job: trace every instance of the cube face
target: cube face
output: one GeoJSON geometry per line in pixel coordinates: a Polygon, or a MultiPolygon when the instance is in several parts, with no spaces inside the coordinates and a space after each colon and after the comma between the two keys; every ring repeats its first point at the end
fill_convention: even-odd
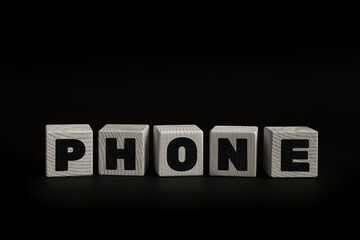
{"type": "Polygon", "coordinates": [[[264,170],[270,176],[276,178],[289,178],[312,177],[317,177],[318,173],[318,133],[317,131],[307,127],[266,127],[264,130],[264,170]]]}
{"type": "Polygon", "coordinates": [[[145,173],[148,166],[149,138],[149,126],[147,125],[134,124],[130,125],[120,124],[107,124],[98,132],[99,158],[99,175],[111,175],[134,176],[143,176],[145,173]]]}
{"type": "Polygon", "coordinates": [[[68,124],[64,125],[46,125],[46,176],[49,177],[83,176],[88,176],[93,175],[93,132],[90,126],[86,124],[68,124]]]}
{"type": "Polygon", "coordinates": [[[195,125],[158,125],[154,127],[154,168],[159,176],[199,176],[203,175],[203,131],[195,125]]]}
{"type": "Polygon", "coordinates": [[[222,176],[245,177],[256,177],[257,161],[257,145],[258,127],[254,126],[215,126],[210,132],[210,147],[209,172],[211,176],[222,176]]]}

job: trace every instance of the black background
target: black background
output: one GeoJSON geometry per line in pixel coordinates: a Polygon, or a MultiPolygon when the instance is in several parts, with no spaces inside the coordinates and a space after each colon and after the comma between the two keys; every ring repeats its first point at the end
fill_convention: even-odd
{"type": "Polygon", "coordinates": [[[154,234],[162,236],[161,227],[167,226],[170,230],[179,235],[197,226],[201,232],[225,232],[251,228],[255,235],[269,231],[293,230],[297,235],[312,230],[339,231],[338,222],[349,222],[349,217],[359,213],[357,190],[357,183],[359,163],[356,151],[358,145],[357,128],[359,108],[357,83],[360,78],[360,48],[356,40],[356,23],[353,19],[321,18],[307,22],[301,18],[289,22],[287,17],[268,22],[270,18],[249,18],[246,22],[233,19],[224,22],[200,20],[197,24],[185,23],[180,19],[175,25],[163,19],[154,23],[147,19],[112,22],[99,23],[95,20],[81,19],[64,23],[63,18],[54,17],[58,21],[47,21],[48,17],[39,17],[35,14],[28,17],[8,19],[4,23],[0,78],[2,83],[0,92],[1,108],[1,144],[6,203],[3,207],[10,226],[23,226],[27,229],[46,228],[60,234],[77,229],[79,234],[100,232],[115,233],[135,228],[140,232],[150,226],[154,234]],[[129,177],[99,176],[97,172],[97,147],[94,152],[94,177],[45,178],[45,124],[81,123],[90,124],[94,132],[94,144],[97,146],[97,131],[108,123],[143,123],[152,126],[158,124],[197,124],[204,132],[204,151],[205,171],[203,177],[158,178],[150,165],[145,177],[129,177]],[[262,152],[263,130],[264,126],[308,126],[319,131],[319,177],[315,179],[271,179],[262,170],[262,152]],[[237,178],[209,177],[208,172],[208,132],[216,125],[253,125],[259,127],[258,160],[258,178],[237,178]],[[205,227],[199,227],[199,223],[205,223],[205,227]]]}

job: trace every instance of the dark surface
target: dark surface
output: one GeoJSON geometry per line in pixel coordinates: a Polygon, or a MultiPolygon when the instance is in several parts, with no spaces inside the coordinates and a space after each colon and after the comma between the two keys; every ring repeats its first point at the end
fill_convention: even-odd
{"type": "MultiPolygon", "coordinates": [[[[51,229],[62,224],[63,218],[93,230],[131,225],[160,226],[175,224],[184,227],[184,222],[178,218],[186,216],[191,224],[206,223],[204,230],[221,223],[232,229],[253,227],[257,235],[269,227],[274,227],[273,231],[305,224],[305,229],[331,228],[335,231],[338,222],[348,222],[348,217],[359,213],[357,189],[358,170],[360,166],[356,152],[358,145],[359,100],[357,83],[360,78],[360,47],[345,39],[326,42],[321,34],[310,41],[302,41],[305,37],[292,41],[279,41],[281,37],[264,41],[259,38],[244,40],[230,46],[221,44],[222,48],[215,48],[210,44],[198,48],[191,44],[181,47],[167,47],[149,40],[147,46],[139,46],[137,41],[84,41],[85,37],[65,42],[61,39],[40,42],[33,38],[22,44],[10,39],[1,59],[1,80],[0,99],[2,103],[1,126],[1,138],[2,160],[6,162],[3,173],[7,194],[4,210],[9,210],[8,220],[28,227],[45,225],[51,229]],[[127,177],[99,176],[97,172],[97,147],[94,153],[95,174],[91,177],[57,178],[46,178],[44,174],[45,164],[45,124],[88,123],[93,129],[97,146],[97,131],[107,123],[145,123],[151,126],[158,124],[197,124],[204,132],[204,150],[205,172],[203,177],[158,178],[150,165],[145,177],[127,177]],[[271,179],[261,170],[263,126],[308,126],[319,131],[319,177],[315,179],[271,179]],[[209,132],[214,125],[254,125],[259,127],[258,178],[239,178],[209,177],[208,172],[208,140],[209,132]]],[[[154,234],[162,235],[159,229],[153,228],[154,234]]]]}

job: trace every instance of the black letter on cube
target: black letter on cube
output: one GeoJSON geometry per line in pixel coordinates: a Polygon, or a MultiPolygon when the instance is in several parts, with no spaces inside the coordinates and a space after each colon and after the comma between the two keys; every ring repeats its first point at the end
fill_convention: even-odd
{"type": "Polygon", "coordinates": [[[284,139],[282,140],[281,141],[281,171],[299,171],[308,172],[309,170],[309,163],[301,163],[293,162],[293,159],[305,160],[308,159],[308,152],[306,151],[293,151],[294,148],[309,148],[309,140],[289,139],[284,139]]]}
{"type": "Polygon", "coordinates": [[[124,166],[125,170],[135,170],[135,139],[133,138],[125,138],[124,141],[124,149],[117,149],[117,139],[115,138],[106,138],[106,169],[111,170],[116,170],[117,168],[117,159],[124,159],[125,163],[124,166]]]}
{"type": "Polygon", "coordinates": [[[167,149],[167,160],[168,164],[173,170],[180,171],[186,171],[191,169],[196,165],[197,159],[197,147],[194,141],[188,138],[180,137],[182,138],[177,138],[171,141],[168,146],[167,149]],[[185,160],[182,162],[179,161],[179,148],[184,146],[185,150],[185,160]]]}
{"type": "Polygon", "coordinates": [[[68,161],[73,161],[81,159],[85,154],[85,146],[83,142],[79,140],[75,139],[56,139],[56,147],[55,162],[56,162],[55,166],[55,170],[58,171],[67,171],[68,169],[68,161]],[[71,152],[68,151],[69,147],[70,147],[74,150],[71,152]]]}
{"type": "Polygon", "coordinates": [[[246,171],[247,169],[247,139],[236,139],[236,145],[237,143],[236,150],[235,150],[229,140],[230,139],[224,138],[219,138],[218,141],[218,169],[221,170],[229,170],[229,159],[231,160],[235,167],[238,171],[246,171]]]}

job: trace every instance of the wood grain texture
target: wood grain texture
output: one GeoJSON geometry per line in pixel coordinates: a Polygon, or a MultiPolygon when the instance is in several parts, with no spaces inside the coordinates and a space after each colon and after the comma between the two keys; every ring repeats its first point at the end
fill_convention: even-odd
{"type": "Polygon", "coordinates": [[[264,159],[263,166],[266,173],[270,176],[276,178],[289,178],[312,177],[317,177],[318,173],[318,132],[308,127],[264,127],[264,159]],[[293,151],[308,151],[308,159],[304,160],[298,160],[294,159],[293,162],[305,162],[309,163],[309,171],[281,171],[281,139],[304,139],[309,140],[309,148],[297,148],[293,151]]]}
{"type": "Polygon", "coordinates": [[[86,176],[93,175],[93,132],[90,126],[86,124],[68,124],[64,125],[47,125],[45,130],[46,134],[46,177],[55,177],[78,176],[86,176]],[[75,139],[79,140],[83,142],[85,146],[85,154],[81,159],[73,161],[68,162],[68,171],[56,171],[55,166],[55,145],[57,139],[75,139]]]}
{"type": "Polygon", "coordinates": [[[148,166],[149,162],[149,125],[133,124],[107,124],[99,131],[98,135],[99,165],[99,175],[112,175],[135,176],[144,176],[148,166]],[[106,169],[106,138],[117,138],[117,149],[124,149],[124,138],[131,138],[135,139],[135,144],[136,148],[135,153],[135,170],[125,170],[125,164],[124,159],[117,159],[117,170],[112,170],[106,169]]]}
{"type": "Polygon", "coordinates": [[[209,168],[209,172],[211,176],[222,176],[245,177],[256,177],[257,163],[257,149],[258,127],[254,126],[215,126],[210,132],[210,142],[209,146],[210,150],[209,168]],[[218,138],[225,138],[229,140],[235,150],[236,150],[236,143],[237,139],[247,139],[247,171],[241,171],[236,169],[233,163],[229,159],[229,170],[219,170],[218,165],[218,138]]]}
{"type": "MultiPolygon", "coordinates": [[[[200,128],[195,125],[157,125],[153,127],[154,131],[154,167],[158,175],[162,177],[169,176],[199,176],[203,175],[203,132],[200,128]],[[175,139],[182,137],[189,138],[195,142],[197,150],[197,161],[195,165],[192,169],[185,171],[177,171],[173,169],[168,165],[167,158],[167,148],[170,142],[175,139]]],[[[185,159],[185,151],[179,150],[179,159],[185,159]]]]}

